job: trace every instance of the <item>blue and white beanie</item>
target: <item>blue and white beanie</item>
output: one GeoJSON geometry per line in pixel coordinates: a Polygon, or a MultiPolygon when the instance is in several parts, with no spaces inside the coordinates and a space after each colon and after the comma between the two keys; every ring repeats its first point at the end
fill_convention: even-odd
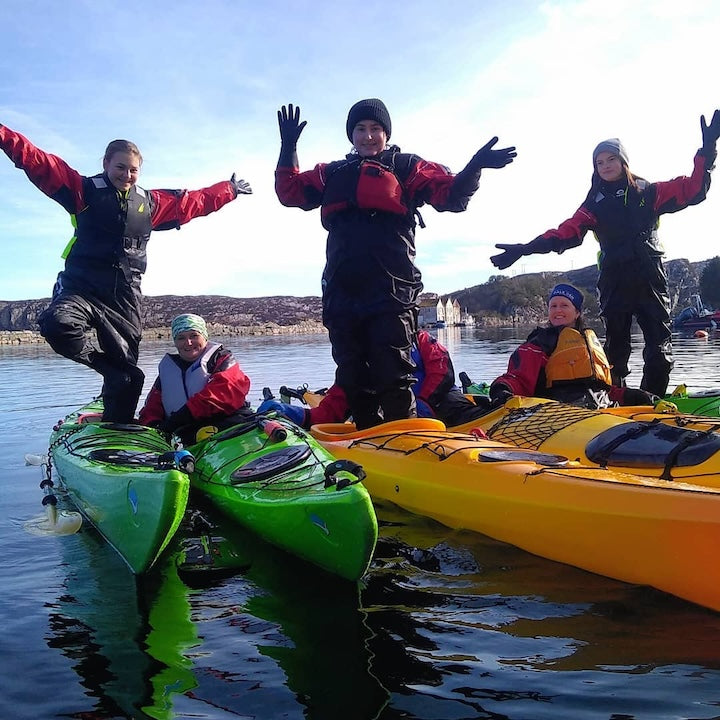
{"type": "Polygon", "coordinates": [[[560,296],[569,299],[575,308],[579,311],[581,311],[584,297],[582,293],[572,285],[566,284],[557,284],[550,293],[549,299],[550,301],[553,297],[560,296]]]}

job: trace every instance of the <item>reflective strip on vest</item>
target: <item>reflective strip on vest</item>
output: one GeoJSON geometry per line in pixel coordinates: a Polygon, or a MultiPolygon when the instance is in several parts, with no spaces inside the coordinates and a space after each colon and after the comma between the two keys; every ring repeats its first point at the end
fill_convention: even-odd
{"type": "Polygon", "coordinates": [[[556,348],[548,360],[545,368],[546,380],[546,387],[551,388],[553,384],[581,380],[598,380],[608,385],[612,385],[610,366],[602,346],[594,332],[588,328],[582,332],[573,328],[567,327],[560,332],[556,348]]]}
{"type": "Polygon", "coordinates": [[[161,387],[162,401],[166,416],[182,408],[190,397],[201,391],[207,384],[210,374],[207,367],[210,358],[223,345],[209,342],[202,355],[183,372],[173,358],[178,358],[177,354],[166,354],[159,363],[158,369],[161,387]]]}

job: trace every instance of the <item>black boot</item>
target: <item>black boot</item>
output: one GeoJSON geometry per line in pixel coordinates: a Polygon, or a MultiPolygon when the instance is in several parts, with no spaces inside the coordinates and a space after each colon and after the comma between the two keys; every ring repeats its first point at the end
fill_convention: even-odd
{"type": "Polygon", "coordinates": [[[132,423],[144,382],[144,374],[141,369],[135,366],[128,365],[124,368],[107,368],[104,373],[103,396],[104,410],[102,418],[103,422],[132,423]]]}
{"type": "Polygon", "coordinates": [[[377,395],[367,391],[358,391],[352,398],[348,398],[351,415],[357,429],[360,430],[366,429],[382,423],[382,419],[379,413],[379,405],[377,395]]]}

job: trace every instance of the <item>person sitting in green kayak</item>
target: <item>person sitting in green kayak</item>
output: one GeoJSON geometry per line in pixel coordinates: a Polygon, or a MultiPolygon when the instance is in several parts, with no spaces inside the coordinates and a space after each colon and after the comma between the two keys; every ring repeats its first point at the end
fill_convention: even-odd
{"type": "Polygon", "coordinates": [[[154,427],[165,433],[178,433],[184,443],[191,444],[196,441],[195,433],[199,427],[210,425],[226,425],[239,415],[250,414],[246,399],[250,386],[250,380],[240,367],[231,352],[218,343],[210,342],[206,322],[201,316],[193,314],[181,314],[172,320],[171,333],[177,353],[168,353],[161,360],[158,367],[158,375],[139,414],[139,423],[154,427]]]}
{"type": "Polygon", "coordinates": [[[589,408],[602,408],[619,405],[654,405],[660,398],[644,390],[613,385],[610,366],[602,346],[592,329],[586,327],[582,316],[583,294],[571,284],[557,284],[550,293],[548,308],[548,324],[533,331],[528,338],[510,357],[507,372],[500,376],[491,384],[489,393],[494,406],[502,404],[513,395],[548,398],[589,408]]]}
{"type": "MultiPolygon", "coordinates": [[[[455,372],[449,352],[437,339],[425,330],[419,330],[412,345],[411,356],[416,368],[414,374],[415,382],[412,387],[419,417],[441,419],[448,427],[464,424],[480,417],[488,411],[490,405],[479,405],[467,398],[455,384],[455,372]]],[[[346,395],[342,388],[336,383],[328,391],[317,407],[307,408],[280,402],[272,399],[264,401],[258,408],[258,413],[276,411],[302,427],[308,430],[313,424],[343,422],[350,417],[351,411],[346,395]]]]}

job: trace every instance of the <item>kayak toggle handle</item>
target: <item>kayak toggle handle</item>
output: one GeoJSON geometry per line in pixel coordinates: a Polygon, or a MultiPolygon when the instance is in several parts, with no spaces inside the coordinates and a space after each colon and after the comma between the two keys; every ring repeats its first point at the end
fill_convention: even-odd
{"type": "Polygon", "coordinates": [[[325,467],[325,488],[335,486],[337,490],[341,490],[353,484],[361,482],[367,476],[361,465],[352,461],[345,459],[341,459],[333,462],[325,467]],[[347,477],[338,478],[336,474],[341,472],[348,473],[355,476],[354,480],[347,477]]]}
{"type": "Polygon", "coordinates": [[[195,458],[188,450],[176,450],[174,451],[168,451],[158,456],[157,469],[163,470],[176,469],[187,474],[192,473],[195,469],[195,458]]]}
{"type": "Polygon", "coordinates": [[[265,419],[258,419],[257,423],[262,432],[273,442],[281,442],[287,438],[287,431],[283,425],[275,420],[265,419]]]}

